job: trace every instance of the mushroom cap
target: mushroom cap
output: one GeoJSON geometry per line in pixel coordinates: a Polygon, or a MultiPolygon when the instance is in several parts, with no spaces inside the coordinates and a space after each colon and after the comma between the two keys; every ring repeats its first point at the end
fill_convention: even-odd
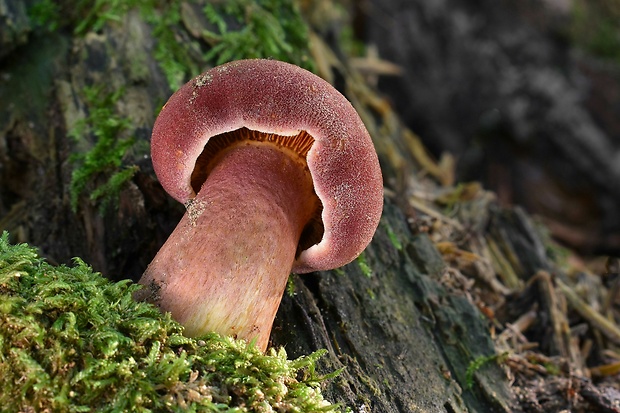
{"type": "Polygon", "coordinates": [[[324,230],[321,241],[301,252],[293,265],[293,272],[300,273],[337,268],[352,261],[360,254],[372,239],[382,213],[383,199],[382,176],[377,156],[371,139],[359,116],[347,99],[326,81],[306,70],[294,65],[274,60],[251,59],[231,62],[214,68],[196,77],[174,93],[163,108],[154,125],[151,144],[154,169],[165,190],[179,202],[186,203],[196,196],[191,184],[191,176],[197,159],[211,137],[244,127],[261,132],[293,137],[303,130],[310,134],[315,140],[307,155],[307,164],[314,183],[315,192],[323,206],[321,214],[324,230]]]}

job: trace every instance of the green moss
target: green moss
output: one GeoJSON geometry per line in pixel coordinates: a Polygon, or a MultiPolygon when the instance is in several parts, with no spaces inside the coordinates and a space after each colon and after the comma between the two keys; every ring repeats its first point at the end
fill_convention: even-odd
{"type": "Polygon", "coordinates": [[[35,27],[41,27],[49,31],[54,31],[58,29],[61,21],[60,5],[52,0],[38,0],[28,8],[28,14],[35,27]]]}
{"type": "Polygon", "coordinates": [[[330,404],[321,397],[320,382],[336,375],[320,376],[314,369],[321,352],[294,360],[287,360],[285,350],[272,350],[266,355],[244,342],[213,334],[197,339],[186,338],[181,335],[182,327],[151,305],[134,301],[131,296],[139,287],[128,280],[112,284],[77,258],[73,267],[48,265],[29,245],[9,245],[7,232],[0,237],[0,390],[0,404],[5,412],[33,411],[76,412],[214,412],[218,411],[241,412],[276,411],[304,412],[337,411],[339,406],[330,404]]]}
{"type": "Polygon", "coordinates": [[[341,27],[339,33],[339,39],[338,43],[347,57],[348,56],[365,56],[367,53],[367,48],[366,44],[357,37],[355,33],[352,25],[346,25],[341,27]]]}
{"type": "Polygon", "coordinates": [[[395,248],[399,251],[403,250],[403,246],[399,238],[394,232],[390,225],[385,221],[383,227],[384,227],[390,241],[395,248]]]}
{"type": "Polygon", "coordinates": [[[204,66],[204,59],[195,59],[202,54],[201,46],[196,40],[189,37],[180,35],[182,23],[179,1],[171,1],[165,3],[162,7],[156,8],[142,9],[142,16],[153,26],[153,36],[156,40],[153,53],[154,58],[158,63],[168,82],[170,89],[174,91],[181,87],[188,79],[199,74],[204,66]],[[184,39],[179,42],[179,38],[184,39]]]}
{"type": "Polygon", "coordinates": [[[359,377],[361,382],[365,384],[375,397],[379,397],[383,394],[382,393],[381,389],[375,379],[369,376],[370,375],[362,374],[360,372],[359,377]]]}
{"type": "Polygon", "coordinates": [[[289,296],[292,297],[295,295],[295,284],[294,279],[295,275],[294,274],[290,274],[287,280],[286,291],[289,296]]]}
{"type": "MultiPolygon", "coordinates": [[[[205,31],[201,39],[195,39],[186,31],[181,15],[182,1],[165,0],[30,0],[29,16],[39,30],[69,29],[78,36],[89,32],[102,30],[106,25],[121,22],[130,10],[137,9],[152,28],[154,43],[153,56],[158,63],[171,89],[175,90],[206,67],[232,60],[247,58],[268,57],[288,61],[310,69],[308,30],[294,0],[237,0],[226,2],[194,1],[204,6],[205,17],[213,24],[214,31],[205,31]]],[[[79,141],[86,142],[85,136],[95,135],[94,147],[79,151],[72,157],[75,167],[72,176],[70,191],[72,209],[76,211],[81,194],[88,193],[89,199],[103,211],[116,201],[122,186],[134,176],[137,166],[123,166],[123,158],[134,142],[132,137],[122,137],[133,128],[132,121],[115,113],[114,105],[124,91],[107,91],[106,85],[100,84],[84,89],[84,98],[90,114],[69,133],[79,141]]],[[[137,75],[141,80],[147,76],[143,73],[137,75]]]]}
{"type": "Polygon", "coordinates": [[[485,365],[491,362],[496,361],[499,363],[503,363],[508,356],[507,352],[500,354],[493,354],[486,356],[480,356],[478,357],[470,363],[466,371],[465,379],[467,388],[470,389],[474,386],[474,374],[478,371],[485,365]]]}
{"type": "Polygon", "coordinates": [[[365,254],[363,251],[356,259],[357,264],[359,265],[360,269],[365,276],[369,278],[372,277],[373,272],[371,267],[368,264],[366,260],[365,254]]]}
{"type": "Polygon", "coordinates": [[[272,58],[293,63],[310,70],[314,69],[312,62],[308,57],[308,29],[300,14],[296,2],[291,0],[234,0],[220,3],[208,3],[204,8],[204,12],[210,22],[217,27],[217,31],[205,31],[205,35],[214,46],[206,54],[205,59],[220,64],[233,60],[248,58],[272,58]]]}
{"type": "Polygon", "coordinates": [[[549,362],[547,363],[543,363],[543,366],[546,370],[548,374],[553,375],[560,375],[562,372],[561,368],[557,365],[553,363],[549,362]]]}
{"type": "Polygon", "coordinates": [[[189,3],[204,5],[203,10],[207,19],[213,26],[213,30],[205,30],[201,39],[195,39],[186,33],[181,16],[182,1],[150,0],[33,0],[28,14],[36,26],[49,31],[67,27],[79,36],[89,32],[102,30],[106,25],[120,22],[131,9],[138,9],[141,15],[152,27],[155,40],[153,54],[168,81],[171,90],[176,90],[191,77],[198,75],[207,64],[214,65],[245,58],[273,58],[290,62],[313,71],[314,66],[309,56],[308,26],[302,18],[296,0],[234,0],[222,2],[195,0],[189,3]]]}
{"type": "Polygon", "coordinates": [[[573,4],[570,32],[570,36],[576,45],[596,56],[614,61],[620,64],[620,8],[617,1],[613,0],[576,0],[573,4]]]}
{"type": "Polygon", "coordinates": [[[376,299],[376,295],[374,291],[370,288],[367,288],[366,291],[368,295],[371,300],[375,300],[376,299]]]}
{"type": "Polygon", "coordinates": [[[134,143],[134,139],[130,137],[123,137],[131,126],[131,122],[128,118],[124,118],[115,113],[114,106],[122,94],[122,90],[107,94],[103,86],[97,86],[84,88],[84,99],[88,109],[87,117],[78,121],[76,125],[69,133],[79,145],[88,141],[88,136],[92,134],[95,138],[94,146],[86,151],[79,151],[72,156],[71,160],[74,164],[70,186],[71,206],[75,212],[78,206],[81,193],[89,192],[88,198],[99,206],[102,212],[112,203],[116,202],[121,189],[133,176],[137,170],[136,166],[123,167],[122,162],[127,152],[134,143]]]}
{"type": "Polygon", "coordinates": [[[166,0],[29,0],[30,5],[28,13],[35,26],[49,30],[56,30],[60,28],[70,28],[76,35],[83,35],[91,31],[99,31],[108,23],[121,21],[127,12],[133,8],[140,7],[143,11],[167,4],[166,0]]]}

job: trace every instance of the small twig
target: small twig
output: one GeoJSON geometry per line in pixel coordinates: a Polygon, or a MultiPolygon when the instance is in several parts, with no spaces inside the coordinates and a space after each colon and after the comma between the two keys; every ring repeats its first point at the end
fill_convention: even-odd
{"type": "Polygon", "coordinates": [[[438,220],[444,222],[460,231],[464,229],[462,225],[459,222],[448,217],[421,202],[415,197],[410,197],[409,201],[414,208],[429,216],[438,220]]]}
{"type": "Polygon", "coordinates": [[[602,334],[615,343],[620,345],[620,329],[615,324],[595,310],[581,299],[574,291],[560,280],[556,278],[556,283],[558,287],[563,293],[571,307],[572,307],[593,326],[597,328],[602,334]]]}
{"type": "Polygon", "coordinates": [[[551,276],[548,272],[541,270],[533,277],[537,280],[541,298],[542,311],[547,311],[550,321],[552,334],[550,338],[552,350],[558,355],[571,360],[576,361],[571,353],[570,342],[570,331],[567,318],[564,311],[562,311],[562,304],[559,300],[552,282],[551,276]]]}

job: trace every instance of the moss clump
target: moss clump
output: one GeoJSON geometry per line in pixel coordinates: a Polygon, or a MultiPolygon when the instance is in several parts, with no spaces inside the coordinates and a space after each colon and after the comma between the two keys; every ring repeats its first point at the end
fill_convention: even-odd
{"type": "Polygon", "coordinates": [[[309,29],[302,17],[296,0],[239,0],[217,1],[196,0],[185,3],[202,6],[204,15],[212,27],[205,27],[198,39],[186,32],[181,10],[183,2],[179,0],[30,0],[29,15],[35,27],[50,31],[67,28],[77,35],[101,31],[106,25],[122,22],[125,15],[131,10],[137,9],[143,18],[152,26],[155,43],[153,53],[172,90],[176,90],[190,78],[199,74],[206,64],[213,65],[246,58],[273,58],[286,61],[313,70],[314,66],[309,56],[309,29]]]}
{"type": "MultiPolygon", "coordinates": [[[[68,31],[77,36],[84,36],[91,32],[100,32],[111,26],[122,24],[128,12],[136,10],[152,29],[153,57],[166,78],[171,90],[175,90],[206,67],[236,59],[268,57],[291,62],[312,70],[314,66],[309,58],[309,29],[301,16],[296,0],[236,0],[221,2],[198,0],[187,2],[176,0],[28,0],[29,16],[37,32],[68,31]],[[197,5],[198,14],[202,11],[205,27],[192,34],[187,31],[188,22],[183,19],[182,8],[197,5]]],[[[70,192],[72,209],[76,212],[81,193],[88,193],[90,200],[102,213],[116,202],[124,184],[131,180],[138,169],[136,165],[124,166],[122,161],[135,142],[127,135],[137,127],[130,118],[119,116],[114,107],[124,90],[111,91],[105,82],[84,89],[82,98],[90,113],[70,133],[81,140],[87,134],[94,135],[94,145],[87,150],[78,150],[72,159],[74,163],[70,192]]],[[[148,65],[143,62],[141,70],[148,65]]]]}
{"type": "Polygon", "coordinates": [[[307,25],[302,18],[296,2],[292,0],[231,0],[219,4],[215,2],[207,3],[204,8],[204,12],[208,20],[217,27],[217,31],[205,31],[204,36],[212,44],[212,48],[206,53],[205,60],[220,64],[233,60],[249,58],[271,58],[287,61],[312,71],[314,67],[313,63],[309,58],[309,31],[307,25]]]}
{"type": "Polygon", "coordinates": [[[265,356],[251,345],[214,334],[196,340],[181,336],[182,327],[151,305],[134,301],[131,296],[139,287],[128,281],[111,283],[77,258],[73,267],[51,266],[38,256],[34,249],[26,245],[9,245],[7,234],[0,236],[0,403],[3,412],[49,411],[56,412],[258,412],[279,411],[302,412],[337,411],[339,406],[329,404],[322,397],[319,383],[327,377],[317,375],[314,368],[319,353],[293,360],[287,360],[284,350],[272,351],[265,356]]]}
{"type": "Polygon", "coordinates": [[[88,107],[89,113],[87,117],[79,121],[69,133],[78,143],[85,142],[87,135],[92,134],[96,139],[94,146],[88,151],[75,153],[71,159],[75,166],[71,176],[70,191],[71,204],[73,211],[77,210],[80,195],[84,192],[89,192],[89,199],[94,203],[99,204],[100,209],[103,213],[110,203],[115,203],[122,188],[134,175],[137,170],[137,166],[121,167],[123,158],[134,143],[134,139],[130,137],[123,137],[132,125],[130,119],[119,116],[114,109],[116,103],[125,91],[119,90],[113,93],[106,93],[103,85],[94,87],[86,87],[83,92],[88,107]],[[106,180],[102,183],[98,182],[97,178],[106,180]]]}
{"type": "Polygon", "coordinates": [[[509,354],[505,352],[501,354],[494,354],[487,356],[480,356],[478,357],[470,363],[466,371],[465,379],[467,388],[470,389],[475,385],[474,376],[476,372],[480,370],[486,365],[494,361],[496,361],[501,364],[505,361],[509,354]]]}

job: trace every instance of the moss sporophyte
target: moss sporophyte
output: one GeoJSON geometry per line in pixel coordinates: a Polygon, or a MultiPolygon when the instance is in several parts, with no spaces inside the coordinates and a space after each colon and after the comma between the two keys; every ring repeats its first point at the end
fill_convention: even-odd
{"type": "Polygon", "coordinates": [[[131,295],[140,287],[128,281],[112,283],[77,258],[72,266],[52,266],[39,257],[35,249],[25,244],[11,245],[6,231],[0,238],[0,404],[3,412],[49,411],[54,412],[211,412],[219,411],[246,412],[288,411],[295,412],[339,411],[339,407],[324,400],[321,393],[321,382],[336,375],[320,376],[314,365],[323,352],[288,361],[285,351],[272,349],[265,355],[253,345],[211,333],[195,339],[183,337],[180,325],[151,305],[134,301],[131,295]]]}

